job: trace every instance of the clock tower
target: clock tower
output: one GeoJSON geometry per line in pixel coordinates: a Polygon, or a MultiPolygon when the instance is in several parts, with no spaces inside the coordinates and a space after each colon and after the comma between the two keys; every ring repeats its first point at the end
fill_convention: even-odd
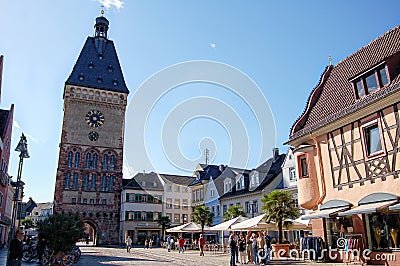
{"type": "Polygon", "coordinates": [[[122,184],[123,150],[125,113],[129,90],[126,86],[114,44],[107,36],[109,21],[102,15],[96,18],[93,37],[88,37],[73,69],[65,84],[63,97],[64,101],[64,113],[63,120],[54,198],[55,202],[55,213],[79,213],[89,229],[87,232],[95,244],[118,244],[120,212],[120,189],[122,184]]]}

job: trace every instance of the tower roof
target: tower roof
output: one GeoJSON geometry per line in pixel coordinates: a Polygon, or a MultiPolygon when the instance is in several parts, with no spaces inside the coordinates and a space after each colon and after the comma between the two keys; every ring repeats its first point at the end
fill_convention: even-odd
{"type": "Polygon", "coordinates": [[[66,82],[66,84],[80,86],[89,87],[124,93],[130,93],[126,85],[113,41],[107,39],[108,21],[105,17],[98,17],[96,20],[94,37],[88,37],[83,47],[76,63],[69,77],[66,82]]]}

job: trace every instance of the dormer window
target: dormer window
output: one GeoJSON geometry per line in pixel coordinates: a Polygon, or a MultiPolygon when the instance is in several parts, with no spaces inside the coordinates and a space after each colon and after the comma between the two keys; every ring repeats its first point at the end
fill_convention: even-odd
{"type": "Polygon", "coordinates": [[[377,67],[373,70],[366,73],[358,77],[352,81],[354,85],[355,90],[357,99],[359,99],[383,87],[389,83],[389,76],[388,74],[386,65],[382,65],[377,67]]]}
{"type": "Polygon", "coordinates": [[[242,176],[237,177],[236,182],[236,189],[239,190],[245,189],[244,188],[244,176],[240,175],[242,176]]]}
{"type": "Polygon", "coordinates": [[[82,72],[79,76],[79,80],[83,81],[84,80],[84,76],[82,72]]]}
{"type": "Polygon", "coordinates": [[[226,193],[231,192],[232,184],[231,180],[230,178],[226,178],[224,181],[224,193],[226,193]]]}
{"type": "Polygon", "coordinates": [[[113,70],[113,68],[110,64],[107,69],[109,71],[107,72],[112,72],[113,70]]]}
{"type": "Polygon", "coordinates": [[[93,62],[90,62],[88,66],[91,70],[92,68],[93,70],[94,66],[93,62]]]}
{"type": "Polygon", "coordinates": [[[254,187],[259,185],[259,173],[255,171],[251,173],[250,178],[250,187],[254,187]]]}

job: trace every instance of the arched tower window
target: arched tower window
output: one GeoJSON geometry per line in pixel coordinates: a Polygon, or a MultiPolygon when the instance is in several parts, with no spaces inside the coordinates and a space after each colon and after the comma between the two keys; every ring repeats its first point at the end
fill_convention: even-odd
{"type": "Polygon", "coordinates": [[[67,167],[72,167],[72,162],[73,154],[71,150],[68,154],[67,161],[67,167]]]}
{"type": "Polygon", "coordinates": [[[97,166],[98,158],[97,154],[94,154],[93,156],[92,169],[97,169],[97,166]]]}
{"type": "Polygon", "coordinates": [[[110,170],[113,171],[115,170],[115,157],[116,156],[112,155],[110,157],[110,170]]]}
{"type": "Polygon", "coordinates": [[[80,154],[78,151],[75,155],[75,165],[74,163],[75,168],[79,168],[80,160],[80,154]]]}
{"type": "Polygon", "coordinates": [[[106,191],[107,186],[106,181],[107,178],[105,174],[102,176],[101,191],[106,191]]]}
{"type": "Polygon", "coordinates": [[[89,180],[89,175],[87,172],[84,176],[83,184],[82,189],[84,190],[88,190],[89,180]]]}
{"type": "Polygon", "coordinates": [[[65,189],[70,189],[70,185],[71,175],[68,171],[66,174],[65,183],[65,189]]]}
{"type": "Polygon", "coordinates": [[[108,169],[108,155],[104,155],[103,160],[103,168],[101,169],[106,170],[108,169]]]}
{"type": "Polygon", "coordinates": [[[73,180],[73,184],[72,188],[73,190],[77,190],[78,188],[78,173],[74,173],[73,180]]]}
{"type": "Polygon", "coordinates": [[[85,168],[88,169],[90,168],[90,163],[91,157],[90,153],[87,153],[86,156],[86,163],[85,168]]]}
{"type": "Polygon", "coordinates": [[[113,192],[114,180],[114,176],[111,175],[109,178],[108,190],[109,192],[113,192]]]}
{"type": "Polygon", "coordinates": [[[96,174],[92,174],[91,185],[91,190],[94,191],[96,190],[96,174]]]}

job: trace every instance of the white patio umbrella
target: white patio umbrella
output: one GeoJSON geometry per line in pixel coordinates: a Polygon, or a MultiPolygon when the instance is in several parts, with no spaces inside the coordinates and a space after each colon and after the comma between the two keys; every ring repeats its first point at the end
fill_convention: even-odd
{"type": "MultiPolygon", "coordinates": [[[[171,233],[176,232],[201,232],[201,226],[193,222],[191,222],[171,228],[167,229],[166,231],[171,233]]],[[[210,228],[206,226],[204,227],[204,231],[208,230],[210,228]]]]}
{"type": "Polygon", "coordinates": [[[229,220],[214,226],[211,227],[207,230],[210,231],[219,231],[230,230],[232,225],[248,220],[248,218],[240,216],[233,218],[229,220]]]}
{"type": "Polygon", "coordinates": [[[266,229],[270,229],[274,228],[274,224],[270,224],[263,221],[262,221],[265,216],[265,214],[261,214],[261,215],[255,217],[233,225],[231,227],[232,230],[245,230],[249,229],[251,230],[266,229]]]}

